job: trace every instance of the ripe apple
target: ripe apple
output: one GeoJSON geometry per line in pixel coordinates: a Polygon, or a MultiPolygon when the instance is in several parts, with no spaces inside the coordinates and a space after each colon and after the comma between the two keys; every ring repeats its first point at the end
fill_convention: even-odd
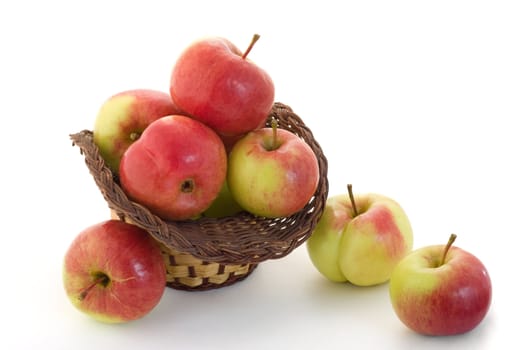
{"type": "Polygon", "coordinates": [[[120,165],[120,181],[123,189],[131,199],[145,206],[160,217],[167,220],[184,220],[196,217],[209,207],[218,194],[226,178],[227,158],[225,148],[219,136],[211,129],[202,123],[189,117],[177,115],[160,118],[149,125],[144,131],[141,137],[129,147],[123,156],[120,165]]]}
{"type": "Polygon", "coordinates": [[[183,110],[176,106],[168,93],[156,90],[142,89],[131,90],[123,91],[112,96],[103,103],[96,117],[93,133],[93,139],[108,167],[116,174],[118,174],[120,160],[124,152],[132,143],[138,139],[145,128],[153,121],[163,116],[175,114],[184,114],[183,110]]]}
{"type": "Polygon", "coordinates": [[[492,295],[492,287],[489,275],[485,267],[479,259],[472,254],[457,247],[451,247],[457,235],[452,234],[447,245],[436,245],[420,248],[410,253],[396,266],[391,277],[389,292],[394,311],[402,322],[409,328],[418,333],[438,336],[459,334],[467,332],[474,328],[483,320],[489,309],[492,295]]]}
{"type": "Polygon", "coordinates": [[[170,86],[170,94],[175,103],[195,118],[206,124],[224,137],[239,135],[263,126],[274,102],[274,84],[269,74],[246,57],[260,36],[254,35],[253,39],[247,50],[243,53],[232,43],[227,39],[219,37],[210,37],[197,40],[186,48],[177,59],[172,71],[170,86]]]}
{"type": "Polygon", "coordinates": [[[235,143],[229,155],[228,162],[228,185],[234,199],[241,207],[255,215],[266,217],[283,217],[291,215],[302,209],[309,202],[316,190],[319,179],[319,169],[317,157],[309,145],[295,134],[287,130],[277,128],[276,120],[272,120],[272,127],[261,128],[251,132],[235,143]]]}
{"type": "Polygon", "coordinates": [[[91,226],[83,230],[72,242],[65,255],[63,269],[63,282],[66,293],[72,304],[78,309],[99,321],[109,323],[121,323],[141,318],[150,312],[159,302],[165,289],[166,281],[166,272],[162,254],[158,245],[147,232],[136,226],[117,220],[108,220],[91,226]]]}
{"type": "Polygon", "coordinates": [[[313,264],[321,274],[331,281],[342,282],[346,281],[359,286],[368,286],[380,284],[388,281],[395,266],[413,247],[413,232],[408,218],[405,212],[397,202],[386,196],[374,193],[353,195],[352,186],[348,184],[348,194],[341,194],[328,198],[322,215],[312,234],[307,241],[307,250],[313,264]]]}

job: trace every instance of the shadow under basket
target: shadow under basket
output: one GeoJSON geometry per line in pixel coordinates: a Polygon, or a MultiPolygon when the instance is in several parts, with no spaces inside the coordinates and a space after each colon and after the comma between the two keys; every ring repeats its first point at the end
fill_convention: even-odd
{"type": "Polygon", "coordinates": [[[204,217],[196,220],[176,221],[166,221],[153,214],[145,207],[129,199],[120,186],[118,178],[106,165],[93,141],[93,131],[86,130],[70,135],[73,144],[79,147],[88,168],[110,209],[112,217],[132,223],[146,230],[158,241],[165,260],[168,287],[184,290],[206,290],[227,286],[244,279],[251,274],[258,264],[266,260],[282,258],[290,253],[309,238],[324,209],[328,193],[327,162],[321,148],[310,130],[288,105],[275,103],[267,119],[267,127],[273,118],[277,120],[279,128],[289,130],[303,139],[312,149],[317,157],[320,175],[317,189],[308,203],[302,210],[288,217],[272,218],[258,217],[246,212],[241,212],[235,215],[221,218],[210,218],[204,217]]]}

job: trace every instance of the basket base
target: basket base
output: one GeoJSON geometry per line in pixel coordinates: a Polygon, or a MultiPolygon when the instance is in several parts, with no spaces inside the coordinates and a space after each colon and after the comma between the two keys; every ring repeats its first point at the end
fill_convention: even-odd
{"type": "Polygon", "coordinates": [[[167,286],[174,289],[190,291],[197,291],[215,289],[228,286],[243,280],[250,275],[257,266],[257,264],[232,264],[232,265],[213,262],[209,262],[203,261],[189,254],[176,252],[160,244],[165,261],[167,276],[167,286]]]}

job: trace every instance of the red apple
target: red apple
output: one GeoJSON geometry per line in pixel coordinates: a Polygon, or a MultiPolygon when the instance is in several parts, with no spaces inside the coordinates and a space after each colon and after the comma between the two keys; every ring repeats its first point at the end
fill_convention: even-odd
{"type": "Polygon", "coordinates": [[[233,198],[241,207],[255,215],[266,217],[283,217],[291,215],[302,209],[309,202],[316,190],[319,179],[319,169],[317,157],[309,145],[295,134],[289,131],[277,128],[274,120],[272,128],[262,128],[251,132],[235,143],[229,155],[228,162],[228,185],[233,198]]]}
{"type": "Polygon", "coordinates": [[[480,260],[472,254],[457,247],[451,246],[457,236],[452,235],[447,245],[436,245],[424,247],[414,251],[408,255],[397,265],[392,274],[390,282],[390,298],[395,312],[401,321],[409,328],[418,333],[438,336],[459,334],[467,332],[474,328],[483,320],[489,309],[491,301],[492,289],[491,281],[487,270],[480,260]]]}
{"type": "Polygon", "coordinates": [[[161,118],[150,124],[143,133],[140,139],[133,143],[123,155],[120,165],[120,181],[123,189],[131,199],[145,206],[160,217],[169,220],[184,220],[196,217],[209,207],[218,194],[226,178],[227,158],[224,146],[219,136],[211,129],[202,123],[186,116],[175,115],[161,118]]]}
{"type": "Polygon", "coordinates": [[[172,72],[170,86],[170,94],[175,103],[195,118],[206,124],[222,136],[232,136],[246,133],[263,125],[272,107],[274,100],[274,84],[268,73],[248,59],[247,56],[259,36],[255,35],[250,47],[243,53],[233,44],[225,38],[213,37],[198,40],[185,49],[177,59],[172,72]]]}
{"type": "Polygon", "coordinates": [[[176,114],[184,114],[183,110],[176,106],[168,93],[156,90],[142,89],[131,90],[123,91],[112,96],[104,102],[99,111],[96,118],[93,133],[93,139],[107,165],[114,173],[118,173],[120,160],[124,152],[132,143],[138,139],[143,131],[150,123],[159,118],[164,116],[176,114]]]}
{"type": "Polygon", "coordinates": [[[150,235],[139,227],[117,220],[109,220],[91,226],[83,230],[74,240],[65,254],[63,270],[63,281],[66,293],[73,305],[81,311],[100,321],[110,323],[121,323],[141,318],[150,312],[159,302],[165,289],[166,281],[166,271],[160,248],[150,235]]]}

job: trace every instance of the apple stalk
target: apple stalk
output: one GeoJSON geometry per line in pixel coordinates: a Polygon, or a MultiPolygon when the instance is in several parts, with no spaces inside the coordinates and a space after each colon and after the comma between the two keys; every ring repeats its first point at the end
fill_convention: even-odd
{"type": "Polygon", "coordinates": [[[256,42],[259,40],[260,36],[259,34],[254,34],[252,40],[250,44],[244,53],[243,52],[242,59],[244,60],[252,49],[256,42]]]}
{"type": "Polygon", "coordinates": [[[450,236],[448,241],[446,245],[439,265],[438,266],[438,267],[443,265],[445,262],[447,253],[457,237],[457,235],[453,233],[450,236]]]}
{"type": "Polygon", "coordinates": [[[354,195],[353,196],[352,184],[347,184],[347,189],[351,203],[354,217],[357,217],[359,214],[356,205],[354,195]]]}
{"type": "Polygon", "coordinates": [[[277,131],[278,123],[276,119],[272,117],[271,123],[272,131],[272,137],[271,150],[274,150],[278,148],[278,144],[277,131]]]}

